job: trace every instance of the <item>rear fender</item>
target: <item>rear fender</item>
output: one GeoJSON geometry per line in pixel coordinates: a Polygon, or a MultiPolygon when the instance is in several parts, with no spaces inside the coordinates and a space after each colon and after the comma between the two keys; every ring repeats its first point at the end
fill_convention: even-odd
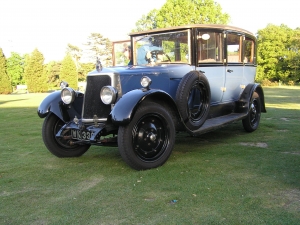
{"type": "Polygon", "coordinates": [[[242,111],[248,112],[248,110],[249,104],[245,104],[245,103],[249,103],[254,92],[257,92],[260,98],[261,104],[261,112],[267,113],[266,112],[265,103],[264,94],[263,90],[260,84],[256,83],[250,83],[252,84],[248,84],[241,95],[240,98],[239,102],[244,104],[240,108],[244,110],[242,111]]]}
{"type": "Polygon", "coordinates": [[[74,102],[70,105],[66,105],[62,102],[61,97],[61,91],[57,91],[48,95],[41,103],[38,108],[37,112],[39,117],[42,118],[46,117],[49,113],[53,113],[63,121],[66,122],[70,121],[70,120],[76,116],[79,118],[81,118],[82,105],[83,101],[83,93],[79,92],[76,92],[77,97],[76,97],[74,102]]]}
{"type": "Polygon", "coordinates": [[[141,103],[147,99],[151,98],[154,100],[156,99],[160,101],[163,100],[170,105],[170,103],[172,107],[176,108],[176,105],[174,101],[171,96],[167,93],[161,90],[153,89],[148,90],[144,89],[137,89],[129,92],[122,96],[122,97],[116,104],[110,114],[112,121],[115,125],[125,125],[129,123],[134,115],[135,112],[137,108],[141,103]]]}

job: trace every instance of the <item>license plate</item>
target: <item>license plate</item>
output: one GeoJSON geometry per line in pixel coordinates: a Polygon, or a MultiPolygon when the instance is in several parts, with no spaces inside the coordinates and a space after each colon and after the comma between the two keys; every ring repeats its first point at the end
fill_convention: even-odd
{"type": "Polygon", "coordinates": [[[71,130],[71,134],[73,139],[82,140],[90,140],[90,139],[92,136],[92,132],[86,131],[75,130],[71,130]]]}

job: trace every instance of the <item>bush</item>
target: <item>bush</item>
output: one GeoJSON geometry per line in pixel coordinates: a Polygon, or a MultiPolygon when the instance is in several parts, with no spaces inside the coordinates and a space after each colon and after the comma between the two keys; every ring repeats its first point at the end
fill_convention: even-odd
{"type": "Polygon", "coordinates": [[[277,81],[273,82],[267,79],[263,79],[261,82],[262,86],[280,86],[281,84],[280,80],[279,83],[277,81]]]}

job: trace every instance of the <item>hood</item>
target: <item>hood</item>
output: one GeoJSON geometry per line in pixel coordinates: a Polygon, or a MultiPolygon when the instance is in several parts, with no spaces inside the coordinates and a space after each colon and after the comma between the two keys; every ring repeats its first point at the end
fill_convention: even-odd
{"type": "Polygon", "coordinates": [[[161,65],[151,66],[122,66],[110,67],[104,68],[100,71],[95,70],[90,72],[88,75],[93,75],[109,73],[116,73],[120,74],[120,76],[143,75],[154,75],[158,76],[160,74],[168,74],[170,78],[180,78],[184,75],[190,71],[196,69],[192,66],[185,64],[159,64],[161,65]]]}

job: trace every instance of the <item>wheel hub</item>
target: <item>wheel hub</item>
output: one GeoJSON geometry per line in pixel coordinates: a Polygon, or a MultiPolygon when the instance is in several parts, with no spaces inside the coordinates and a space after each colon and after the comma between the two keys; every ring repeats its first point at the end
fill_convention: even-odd
{"type": "Polygon", "coordinates": [[[155,134],[151,132],[152,133],[150,133],[147,135],[149,139],[153,142],[156,140],[156,135],[155,134]]]}

